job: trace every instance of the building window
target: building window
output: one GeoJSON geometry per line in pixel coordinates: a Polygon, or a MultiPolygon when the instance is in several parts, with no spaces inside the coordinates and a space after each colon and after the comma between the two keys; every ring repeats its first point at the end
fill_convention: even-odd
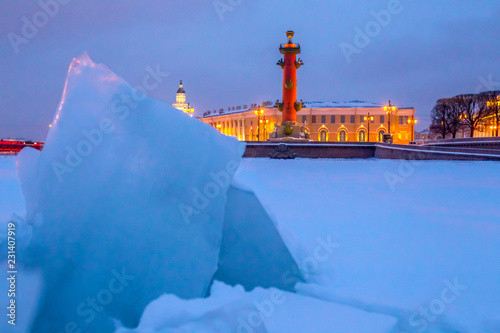
{"type": "Polygon", "coordinates": [[[380,117],[380,123],[383,124],[385,123],[385,120],[383,115],[381,116],[380,117]]]}
{"type": "Polygon", "coordinates": [[[326,117],[327,116],[323,115],[321,117],[321,123],[324,124],[326,123],[326,117]]]}
{"type": "Polygon", "coordinates": [[[359,133],[359,142],[365,142],[366,140],[366,132],[364,130],[360,130],[359,133]]]}
{"type": "Polygon", "coordinates": [[[379,142],[383,142],[383,136],[385,133],[385,131],[384,130],[380,130],[378,136],[378,140],[379,142]]]}
{"type": "Polygon", "coordinates": [[[360,118],[360,122],[363,123],[364,121],[364,116],[361,115],[360,118]]]}
{"type": "Polygon", "coordinates": [[[312,123],[316,123],[316,117],[314,114],[312,117],[312,123]]]}
{"type": "Polygon", "coordinates": [[[327,140],[327,134],[328,134],[327,130],[323,129],[321,130],[320,131],[320,141],[322,142],[326,142],[327,140]]]}
{"type": "Polygon", "coordinates": [[[408,124],[408,116],[404,116],[403,124],[404,122],[404,124],[408,124]]]}
{"type": "Polygon", "coordinates": [[[341,142],[345,142],[346,140],[347,135],[346,130],[340,130],[339,135],[339,141],[341,142]]]}
{"type": "Polygon", "coordinates": [[[341,123],[344,124],[345,122],[345,115],[341,115],[341,123]]]}
{"type": "Polygon", "coordinates": [[[253,126],[253,121],[250,121],[250,125],[253,126]]]}
{"type": "Polygon", "coordinates": [[[306,115],[302,115],[302,123],[306,123],[307,119],[307,116],[306,115]]]}
{"type": "Polygon", "coordinates": [[[332,115],[331,118],[331,123],[334,124],[336,119],[335,120],[335,115],[332,115]]]}
{"type": "Polygon", "coordinates": [[[355,122],[355,115],[351,115],[350,117],[350,121],[353,125],[355,122]]]}
{"type": "Polygon", "coordinates": [[[399,125],[402,125],[403,123],[403,116],[399,116],[399,125]]]}

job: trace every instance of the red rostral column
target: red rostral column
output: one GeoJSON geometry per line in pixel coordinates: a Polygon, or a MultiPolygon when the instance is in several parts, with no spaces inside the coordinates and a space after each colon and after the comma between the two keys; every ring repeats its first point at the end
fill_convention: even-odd
{"type": "Polygon", "coordinates": [[[277,64],[284,70],[283,83],[283,103],[277,103],[277,107],[282,113],[282,122],[296,122],[296,117],[297,111],[300,111],[302,107],[302,103],[297,103],[297,69],[301,67],[303,63],[301,59],[296,60],[297,54],[301,54],[300,44],[296,44],[291,41],[294,35],[294,31],[287,31],[288,43],[280,45],[280,53],[284,55],[284,62],[282,58],[277,64]]]}

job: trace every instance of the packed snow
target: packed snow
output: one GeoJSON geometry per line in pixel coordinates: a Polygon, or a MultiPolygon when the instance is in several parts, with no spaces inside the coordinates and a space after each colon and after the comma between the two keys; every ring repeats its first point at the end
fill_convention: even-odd
{"type": "MultiPolygon", "coordinates": [[[[246,159],[238,176],[237,181],[253,184],[258,196],[278,221],[281,233],[298,235],[311,254],[318,245],[318,237],[330,236],[341,245],[327,262],[316,284],[304,284],[298,287],[298,293],[370,311],[391,315],[399,319],[399,329],[407,332],[452,332],[500,332],[500,267],[497,263],[500,253],[500,218],[498,189],[500,185],[499,163],[493,162],[389,161],[385,160],[299,160],[289,161],[258,159],[246,159]]],[[[292,251],[300,267],[304,259],[292,251]]]]}
{"type": "MultiPolygon", "coordinates": [[[[330,332],[500,332],[500,267],[497,263],[500,252],[499,178],[497,162],[460,162],[365,160],[278,160],[241,158],[244,145],[175,109],[142,95],[104,66],[94,64],[86,55],[72,62],[63,96],[43,152],[25,148],[17,157],[0,157],[0,228],[2,253],[6,253],[6,232],[9,221],[16,224],[18,282],[16,326],[0,320],[0,332],[81,332],[154,333],[177,332],[330,332]]],[[[7,311],[9,280],[0,279],[0,305],[7,311]]],[[[7,271],[6,254],[0,261],[4,276],[7,271]]]]}

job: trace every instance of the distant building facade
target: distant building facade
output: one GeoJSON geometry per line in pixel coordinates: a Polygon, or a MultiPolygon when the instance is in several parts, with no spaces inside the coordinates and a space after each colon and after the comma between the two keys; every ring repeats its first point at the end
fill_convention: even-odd
{"type": "MultiPolygon", "coordinates": [[[[410,107],[400,107],[392,113],[387,113],[382,105],[357,101],[343,103],[335,102],[316,102],[304,103],[303,109],[297,113],[297,121],[299,125],[304,125],[309,136],[313,141],[334,142],[381,142],[383,134],[389,133],[389,126],[395,144],[408,144],[413,138],[415,114],[415,109],[410,107]]],[[[274,124],[281,124],[281,112],[270,102],[265,102],[261,108],[255,104],[204,112],[200,120],[214,127],[224,134],[235,137],[242,141],[265,141],[274,130],[274,124]],[[257,110],[264,110],[256,113],[257,110]]]]}

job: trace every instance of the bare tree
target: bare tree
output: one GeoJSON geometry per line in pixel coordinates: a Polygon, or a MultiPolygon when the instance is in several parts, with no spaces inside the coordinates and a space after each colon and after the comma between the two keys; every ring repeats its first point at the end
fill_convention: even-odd
{"type": "Polygon", "coordinates": [[[487,114],[488,112],[488,117],[492,117],[495,125],[495,136],[497,137],[499,136],[500,118],[500,91],[489,91],[481,93],[486,101],[486,105],[488,109],[487,114]]]}
{"type": "Polygon", "coordinates": [[[463,117],[465,126],[469,129],[471,139],[474,135],[474,131],[478,129],[479,125],[484,119],[487,115],[488,109],[487,105],[486,100],[483,95],[468,94],[458,95],[459,96],[454,97],[455,102],[457,103],[457,107],[460,113],[463,117]]]}
{"type": "Polygon", "coordinates": [[[434,107],[431,112],[431,124],[429,129],[431,132],[441,134],[442,138],[444,139],[448,133],[447,123],[446,119],[449,112],[450,107],[447,101],[449,99],[439,99],[434,107]]]}
{"type": "Polygon", "coordinates": [[[461,111],[458,101],[454,98],[444,99],[447,106],[447,113],[445,118],[446,126],[449,132],[452,136],[452,138],[456,138],[457,133],[462,126],[462,122],[461,111]]]}

